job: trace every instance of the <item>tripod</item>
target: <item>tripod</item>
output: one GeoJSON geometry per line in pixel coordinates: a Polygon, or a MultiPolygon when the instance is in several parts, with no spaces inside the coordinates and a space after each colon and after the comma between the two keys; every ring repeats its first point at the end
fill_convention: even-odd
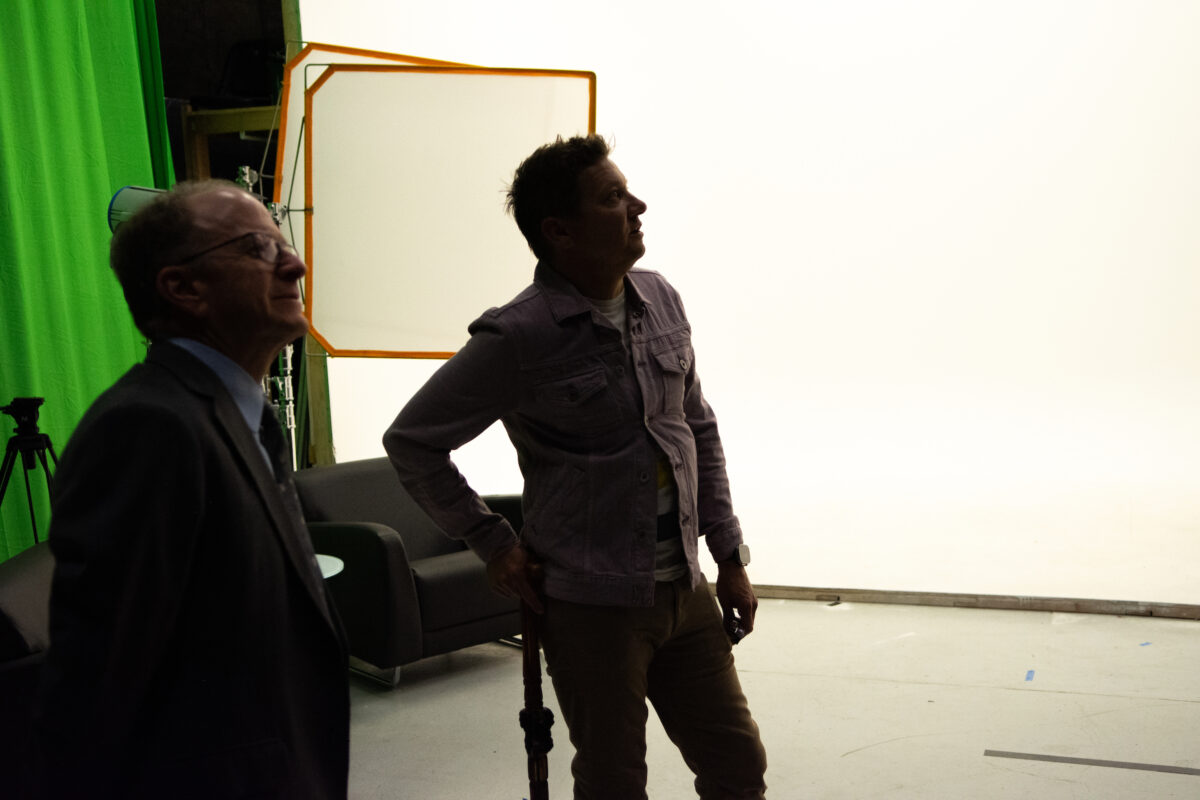
{"type": "Polygon", "coordinates": [[[48,492],[52,489],[52,478],[46,455],[47,451],[57,469],[57,457],[48,435],[40,432],[37,427],[38,407],[44,402],[44,398],[14,398],[11,404],[0,409],[3,413],[13,417],[17,422],[16,432],[8,441],[2,468],[0,472],[0,504],[5,496],[18,453],[22,456],[28,505],[35,544],[39,541],[30,484],[29,472],[36,469],[35,455],[40,463],[46,478],[48,492]]]}

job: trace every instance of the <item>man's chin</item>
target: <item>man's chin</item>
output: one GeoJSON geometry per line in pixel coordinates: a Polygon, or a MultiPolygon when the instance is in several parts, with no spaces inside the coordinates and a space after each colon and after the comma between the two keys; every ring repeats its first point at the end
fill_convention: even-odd
{"type": "Polygon", "coordinates": [[[289,325],[281,326],[280,335],[284,340],[284,344],[288,344],[302,337],[309,332],[310,328],[308,320],[303,317],[297,319],[291,320],[289,325]]]}

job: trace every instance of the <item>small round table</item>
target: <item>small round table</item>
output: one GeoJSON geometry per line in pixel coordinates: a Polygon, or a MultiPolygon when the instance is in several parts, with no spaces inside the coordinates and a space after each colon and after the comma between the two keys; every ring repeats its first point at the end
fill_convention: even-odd
{"type": "Polygon", "coordinates": [[[334,556],[322,554],[315,554],[321,574],[323,578],[327,579],[340,573],[344,568],[344,564],[343,560],[334,556]]]}

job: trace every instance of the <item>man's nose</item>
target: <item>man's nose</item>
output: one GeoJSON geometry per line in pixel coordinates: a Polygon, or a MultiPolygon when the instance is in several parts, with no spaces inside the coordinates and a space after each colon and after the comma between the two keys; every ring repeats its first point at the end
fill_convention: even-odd
{"type": "Polygon", "coordinates": [[[304,277],[307,272],[307,266],[298,254],[290,251],[285,250],[281,252],[277,262],[276,268],[281,277],[290,280],[297,280],[304,277]]]}
{"type": "Polygon", "coordinates": [[[630,208],[632,215],[638,216],[646,212],[647,208],[647,204],[636,196],[630,194],[631,203],[630,208]]]}

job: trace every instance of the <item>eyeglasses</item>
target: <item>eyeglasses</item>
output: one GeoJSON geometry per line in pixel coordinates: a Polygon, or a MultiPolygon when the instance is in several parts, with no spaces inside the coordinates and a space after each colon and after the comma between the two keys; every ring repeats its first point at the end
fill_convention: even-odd
{"type": "Polygon", "coordinates": [[[232,238],[176,261],[177,264],[184,264],[232,244],[247,239],[251,240],[252,246],[246,253],[253,258],[258,259],[272,265],[277,265],[283,255],[299,256],[296,248],[284,240],[259,232],[249,232],[232,238]]]}

